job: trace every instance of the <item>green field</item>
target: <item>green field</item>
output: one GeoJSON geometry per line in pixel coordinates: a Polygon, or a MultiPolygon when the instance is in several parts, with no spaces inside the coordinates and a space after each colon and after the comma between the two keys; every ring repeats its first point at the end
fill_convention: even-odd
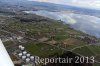
{"type": "Polygon", "coordinates": [[[7,42],[3,42],[6,47],[12,46],[14,44],[13,41],[5,41],[7,42]]]}
{"type": "Polygon", "coordinates": [[[88,57],[92,56],[95,56],[94,52],[89,49],[89,48],[85,46],[86,47],[79,48],[72,51],[74,52],[84,56],[90,56],[88,57]]]}
{"type": "Polygon", "coordinates": [[[39,57],[44,57],[55,56],[56,54],[60,55],[64,52],[59,48],[56,48],[47,44],[43,43],[30,43],[32,42],[25,44],[25,47],[27,51],[34,55],[41,56],[39,57]]]}
{"type": "MultiPolygon", "coordinates": [[[[85,46],[81,48],[76,48],[78,49],[73,50],[73,52],[77,53],[83,56],[88,56],[89,57],[94,56],[96,61],[99,61],[100,63],[100,46],[96,45],[88,45],[90,46],[85,46]]],[[[95,64],[95,66],[96,66],[96,65],[95,64]]],[[[97,66],[98,66],[98,65],[97,64],[97,66]]]]}

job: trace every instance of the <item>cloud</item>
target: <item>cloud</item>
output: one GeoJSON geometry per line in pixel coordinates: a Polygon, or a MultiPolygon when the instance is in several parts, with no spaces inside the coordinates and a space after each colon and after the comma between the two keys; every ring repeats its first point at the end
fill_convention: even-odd
{"type": "Polygon", "coordinates": [[[89,34],[92,35],[96,36],[96,37],[100,38],[100,29],[99,31],[100,27],[100,18],[93,16],[85,15],[77,14],[66,12],[61,12],[63,11],[59,12],[51,12],[42,10],[40,11],[34,11],[30,12],[32,13],[46,17],[53,19],[60,20],[64,21],[65,23],[69,24],[74,28],[89,34]]]}
{"type": "Polygon", "coordinates": [[[33,1],[46,2],[59,4],[70,5],[78,6],[92,8],[100,8],[100,0],[30,0],[28,1],[33,1]]]}

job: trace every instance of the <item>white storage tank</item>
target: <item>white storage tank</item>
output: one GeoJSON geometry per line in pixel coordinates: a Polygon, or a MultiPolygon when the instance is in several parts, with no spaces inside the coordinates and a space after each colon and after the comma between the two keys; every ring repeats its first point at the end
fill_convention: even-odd
{"type": "Polygon", "coordinates": [[[26,58],[26,61],[27,63],[30,62],[30,58],[26,58]]]}
{"type": "Polygon", "coordinates": [[[20,50],[22,46],[23,47],[22,45],[19,45],[18,47],[20,50]]]}
{"type": "Polygon", "coordinates": [[[20,53],[18,55],[19,57],[23,57],[21,56],[24,54],[20,53]]]}
{"type": "Polygon", "coordinates": [[[29,57],[32,55],[28,54],[25,56],[29,57]]]}
{"type": "Polygon", "coordinates": [[[30,58],[32,62],[35,58],[33,57],[35,56],[32,56],[30,58]]]}
{"type": "Polygon", "coordinates": [[[24,50],[25,48],[26,47],[21,47],[21,50],[24,50]]]}
{"type": "Polygon", "coordinates": [[[26,58],[26,56],[22,56],[22,60],[25,60],[26,58]]]}
{"type": "Polygon", "coordinates": [[[26,55],[28,53],[25,51],[23,51],[23,55],[26,55]]]}

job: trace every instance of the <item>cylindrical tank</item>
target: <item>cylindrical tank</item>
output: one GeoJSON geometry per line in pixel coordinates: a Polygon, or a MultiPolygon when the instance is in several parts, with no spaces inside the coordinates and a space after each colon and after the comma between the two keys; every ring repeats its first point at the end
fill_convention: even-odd
{"type": "Polygon", "coordinates": [[[35,56],[32,56],[30,58],[32,62],[35,58],[33,57],[35,56]]]}
{"type": "Polygon", "coordinates": [[[30,62],[30,58],[26,58],[26,61],[27,63],[30,62]]]}
{"type": "Polygon", "coordinates": [[[22,60],[25,60],[26,58],[26,56],[22,56],[22,60]]]}
{"type": "Polygon", "coordinates": [[[19,45],[18,47],[20,50],[22,46],[23,47],[22,45],[19,45]]]}
{"type": "Polygon", "coordinates": [[[30,57],[30,54],[25,55],[28,57],[30,57]]]}
{"type": "Polygon", "coordinates": [[[23,55],[26,55],[28,53],[25,51],[23,51],[23,55]]]}
{"type": "Polygon", "coordinates": [[[23,57],[21,56],[24,54],[20,53],[18,55],[19,57],[23,57]]]}
{"type": "Polygon", "coordinates": [[[26,47],[21,47],[21,50],[24,50],[25,48],[26,47]]]}

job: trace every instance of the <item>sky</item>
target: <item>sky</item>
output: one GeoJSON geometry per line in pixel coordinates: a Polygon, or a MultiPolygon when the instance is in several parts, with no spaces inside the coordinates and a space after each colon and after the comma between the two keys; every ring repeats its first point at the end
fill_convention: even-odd
{"type": "Polygon", "coordinates": [[[46,2],[59,4],[68,5],[77,6],[82,7],[93,8],[97,8],[95,9],[99,8],[100,10],[100,0],[30,0],[28,1],[33,1],[46,2]]]}

